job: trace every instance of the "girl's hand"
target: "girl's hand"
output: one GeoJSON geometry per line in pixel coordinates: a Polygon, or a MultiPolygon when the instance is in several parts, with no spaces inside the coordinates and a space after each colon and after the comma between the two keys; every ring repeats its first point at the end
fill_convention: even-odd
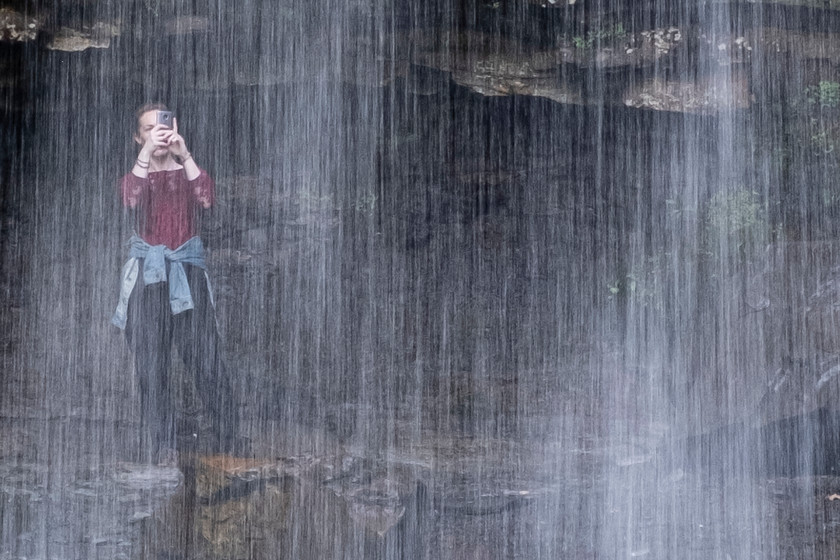
{"type": "Polygon", "coordinates": [[[141,150],[141,154],[144,153],[146,162],[147,160],[158,149],[168,147],[168,136],[171,134],[172,130],[165,126],[158,124],[151,129],[141,150]]]}
{"type": "Polygon", "coordinates": [[[183,137],[178,134],[177,119],[173,119],[173,127],[171,130],[167,130],[166,143],[171,154],[181,159],[189,153],[188,151],[183,137]]]}

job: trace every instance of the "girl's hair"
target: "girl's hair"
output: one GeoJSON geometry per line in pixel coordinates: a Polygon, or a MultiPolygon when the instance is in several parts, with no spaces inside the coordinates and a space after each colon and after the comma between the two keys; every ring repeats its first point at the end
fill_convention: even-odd
{"type": "Polygon", "coordinates": [[[135,112],[134,131],[138,130],[139,126],[139,120],[142,115],[150,111],[169,111],[168,107],[162,103],[145,103],[139,107],[135,112]]]}

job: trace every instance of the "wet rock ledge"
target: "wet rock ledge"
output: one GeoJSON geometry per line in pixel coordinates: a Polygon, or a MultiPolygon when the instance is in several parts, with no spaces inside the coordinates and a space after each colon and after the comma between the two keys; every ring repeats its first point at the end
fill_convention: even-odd
{"type": "MultiPolygon", "coordinates": [[[[644,15],[654,3],[611,2],[609,9],[585,0],[510,0],[506,1],[440,4],[437,8],[466,16],[445,21],[469,21],[444,27],[437,23],[411,19],[411,11],[397,4],[392,7],[397,16],[386,37],[387,50],[378,53],[368,37],[351,31],[343,38],[347,69],[342,79],[384,85],[403,79],[416,94],[428,94],[428,71],[486,96],[520,95],[546,98],[562,104],[627,106],[633,108],[706,114],[725,109],[744,109],[761,100],[764,76],[780,61],[803,69],[805,83],[837,78],[840,55],[839,11],[836,3],[811,0],[765,0],[761,2],[717,2],[711,3],[735,13],[746,8],[753,11],[738,20],[750,22],[738,30],[715,33],[678,20],[652,25],[644,15]],[[790,21],[821,22],[818,27],[794,24],[790,21]],[[605,87],[597,85],[608,75],[605,87]]],[[[245,36],[253,22],[230,14],[222,20],[199,7],[189,13],[180,8],[150,10],[148,3],[134,2],[110,12],[94,10],[84,2],[60,2],[50,10],[8,1],[0,6],[0,53],[14,45],[32,43],[45,50],[73,52],[112,48],[118,36],[141,41],[144,33],[186,37],[220,33],[245,36]],[[75,12],[73,18],[54,15],[75,12]]],[[[239,65],[220,71],[231,79],[199,78],[199,86],[211,89],[282,82],[286,77],[239,65]]],[[[371,17],[360,4],[357,8],[360,17],[371,17]]]]}

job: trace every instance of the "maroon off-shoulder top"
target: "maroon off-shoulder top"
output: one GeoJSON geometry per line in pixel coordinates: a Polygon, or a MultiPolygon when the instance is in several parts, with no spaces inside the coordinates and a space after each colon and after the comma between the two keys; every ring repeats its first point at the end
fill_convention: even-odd
{"type": "Polygon", "coordinates": [[[176,170],[150,172],[147,178],[139,178],[131,172],[122,177],[120,184],[120,191],[123,205],[135,210],[135,229],[137,234],[150,245],[164,245],[171,249],[175,249],[197,234],[197,213],[202,208],[208,208],[215,203],[215,183],[205,170],[200,170],[200,175],[192,181],[187,180],[184,169],[176,170]]]}

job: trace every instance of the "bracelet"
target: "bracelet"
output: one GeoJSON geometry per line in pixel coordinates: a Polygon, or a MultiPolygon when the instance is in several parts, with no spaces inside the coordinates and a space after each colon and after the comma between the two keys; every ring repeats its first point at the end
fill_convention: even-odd
{"type": "Polygon", "coordinates": [[[137,159],[136,160],[136,165],[141,168],[145,169],[149,168],[150,164],[150,162],[142,162],[139,158],[137,159]]]}
{"type": "Polygon", "coordinates": [[[187,153],[186,155],[181,157],[181,162],[182,164],[186,162],[187,160],[192,158],[192,157],[191,153],[187,153]]]}

